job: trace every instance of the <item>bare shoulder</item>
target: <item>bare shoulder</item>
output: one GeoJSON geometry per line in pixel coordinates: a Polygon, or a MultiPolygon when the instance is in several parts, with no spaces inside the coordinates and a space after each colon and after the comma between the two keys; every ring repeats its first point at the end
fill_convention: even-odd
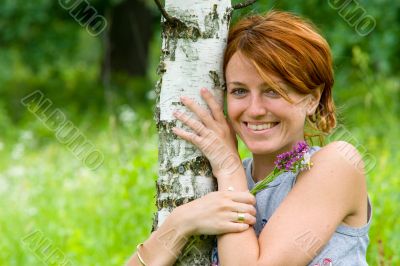
{"type": "Polygon", "coordinates": [[[310,188],[315,190],[319,190],[321,198],[325,195],[334,195],[333,202],[337,201],[341,202],[343,207],[346,206],[345,210],[346,215],[353,215],[357,213],[363,216],[367,195],[367,184],[362,155],[358,151],[356,147],[349,143],[344,141],[335,141],[323,147],[310,158],[313,165],[311,169],[302,173],[298,176],[298,180],[295,186],[299,185],[305,189],[310,188]]]}
{"type": "Polygon", "coordinates": [[[327,171],[331,171],[339,173],[343,176],[343,173],[348,173],[347,177],[352,177],[355,179],[362,179],[358,181],[365,180],[365,169],[363,159],[361,155],[358,151],[356,147],[349,143],[345,141],[335,141],[321,148],[312,158],[314,165],[318,168],[323,166],[327,171]]]}

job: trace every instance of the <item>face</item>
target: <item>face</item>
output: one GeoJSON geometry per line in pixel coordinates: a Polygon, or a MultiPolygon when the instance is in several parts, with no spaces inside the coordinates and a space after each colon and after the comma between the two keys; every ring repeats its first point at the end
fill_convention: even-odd
{"type": "Polygon", "coordinates": [[[274,154],[289,150],[299,141],[304,139],[304,126],[306,115],[306,104],[308,103],[309,95],[300,94],[293,89],[285,85],[279,77],[269,76],[275,82],[285,91],[293,103],[288,101],[266,84],[250,61],[244,56],[237,51],[229,61],[226,70],[227,94],[227,105],[228,115],[235,131],[253,154],[274,154]]]}

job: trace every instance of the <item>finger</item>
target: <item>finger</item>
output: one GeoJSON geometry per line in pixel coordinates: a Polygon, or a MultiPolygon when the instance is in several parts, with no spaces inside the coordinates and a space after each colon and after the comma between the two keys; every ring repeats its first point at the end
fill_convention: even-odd
{"type": "Polygon", "coordinates": [[[256,214],[256,210],[254,206],[250,204],[240,203],[236,203],[235,206],[232,207],[232,211],[240,212],[243,213],[247,213],[253,216],[257,215],[256,214]]]}
{"type": "Polygon", "coordinates": [[[232,136],[233,138],[234,143],[235,141],[236,151],[238,148],[238,139],[237,139],[235,131],[229,118],[227,121],[228,126],[229,126],[230,130],[233,134],[232,136]]]}
{"type": "Polygon", "coordinates": [[[221,122],[225,121],[225,118],[221,104],[219,104],[216,100],[214,96],[210,91],[205,88],[202,88],[201,90],[201,94],[202,96],[205,100],[211,111],[212,115],[216,121],[221,122]]]}
{"type": "Polygon", "coordinates": [[[215,127],[215,121],[211,114],[206,110],[197,104],[196,102],[189,98],[184,96],[182,96],[181,99],[182,103],[187,107],[194,113],[197,115],[201,122],[205,123],[203,124],[210,128],[215,127]]]}
{"type": "Polygon", "coordinates": [[[236,212],[232,212],[231,215],[231,221],[237,223],[243,223],[247,224],[252,225],[256,223],[256,218],[253,216],[247,213],[236,212]],[[240,218],[241,217],[243,218],[240,218]]]}
{"type": "Polygon", "coordinates": [[[248,204],[255,205],[256,201],[255,196],[248,192],[228,192],[229,197],[234,201],[248,204]]]}
{"type": "Polygon", "coordinates": [[[173,114],[176,118],[188,126],[197,133],[197,134],[202,135],[206,134],[207,130],[207,128],[200,122],[192,118],[185,114],[178,111],[175,111],[173,114]]]}
{"type": "MultiPolygon", "coordinates": [[[[209,130],[205,128],[201,129],[199,134],[204,134],[200,137],[197,133],[193,133],[189,132],[177,127],[175,127],[171,129],[176,135],[198,147],[202,152],[210,160],[216,156],[210,157],[213,153],[213,151],[218,150],[219,146],[220,147],[220,149],[222,144],[219,143],[217,138],[213,135],[213,131],[209,130]]],[[[232,160],[228,161],[232,163],[232,160]]],[[[201,122],[195,121],[199,123],[201,122]]]]}
{"type": "Polygon", "coordinates": [[[183,139],[187,141],[196,145],[201,142],[201,137],[196,134],[189,132],[186,131],[180,128],[175,127],[171,130],[177,135],[183,139]]]}
{"type": "Polygon", "coordinates": [[[230,222],[226,224],[224,229],[224,233],[236,233],[245,231],[250,227],[249,224],[245,223],[240,223],[230,222]]]}

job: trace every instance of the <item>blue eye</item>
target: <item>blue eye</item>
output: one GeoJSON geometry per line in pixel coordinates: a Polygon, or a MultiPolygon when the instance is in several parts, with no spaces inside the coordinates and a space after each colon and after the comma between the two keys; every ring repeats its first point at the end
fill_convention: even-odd
{"type": "Polygon", "coordinates": [[[268,89],[264,91],[266,95],[272,97],[277,98],[281,96],[279,93],[272,89],[268,89]]]}
{"type": "Polygon", "coordinates": [[[236,88],[231,90],[231,94],[236,96],[240,96],[244,95],[247,91],[246,89],[242,88],[236,88]]]}

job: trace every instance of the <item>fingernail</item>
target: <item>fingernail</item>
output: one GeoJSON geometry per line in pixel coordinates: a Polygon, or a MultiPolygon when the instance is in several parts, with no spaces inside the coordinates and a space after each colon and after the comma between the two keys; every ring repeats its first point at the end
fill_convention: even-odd
{"type": "Polygon", "coordinates": [[[201,91],[204,92],[208,92],[207,88],[201,88],[201,91]]]}
{"type": "Polygon", "coordinates": [[[174,111],[173,114],[175,116],[179,116],[181,113],[178,111],[174,111]]]}
{"type": "Polygon", "coordinates": [[[180,100],[183,102],[187,101],[188,98],[186,96],[182,96],[181,95],[180,100]]]}

